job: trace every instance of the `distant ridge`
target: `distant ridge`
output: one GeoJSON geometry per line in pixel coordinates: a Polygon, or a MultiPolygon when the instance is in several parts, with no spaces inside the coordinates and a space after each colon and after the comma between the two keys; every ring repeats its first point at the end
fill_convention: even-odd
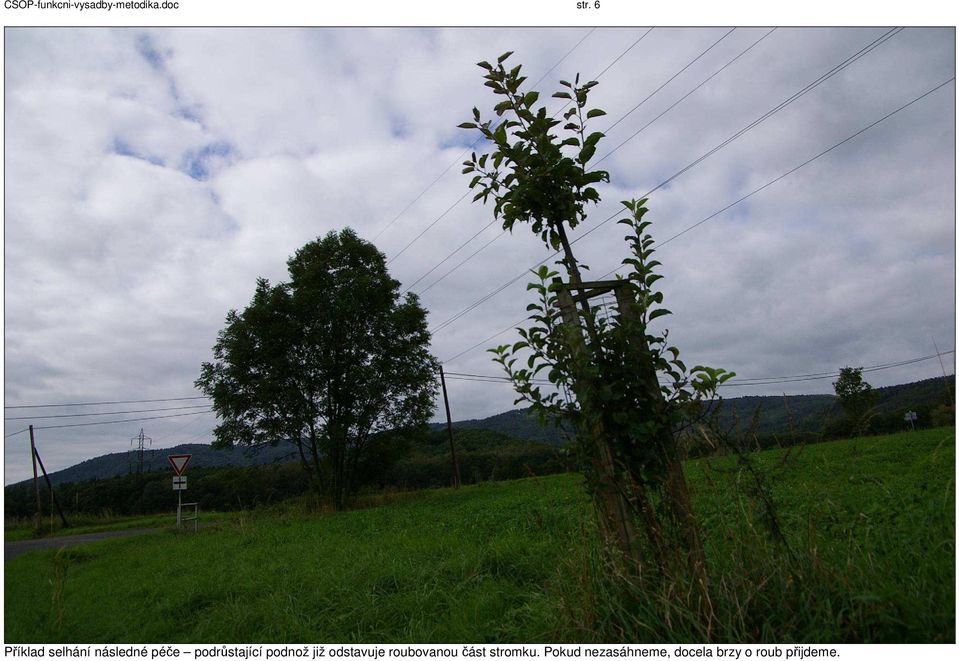
{"type": "MultiPolygon", "coordinates": [[[[244,466],[291,461],[292,446],[265,447],[256,449],[245,448],[215,449],[209,444],[190,443],[166,448],[149,450],[144,453],[144,472],[170,470],[166,455],[175,454],[193,454],[188,468],[206,468],[228,466],[244,466]]],[[[94,479],[106,479],[130,473],[131,457],[130,452],[119,452],[104,455],[86,460],[68,468],[48,474],[53,484],[60,484],[78,482],[94,479]]]]}
{"type": "MultiPolygon", "coordinates": [[[[785,398],[781,396],[748,396],[724,399],[721,410],[721,424],[731,425],[737,417],[746,426],[758,406],[762,408],[757,430],[758,434],[771,434],[816,431],[825,423],[842,417],[834,395],[797,395],[785,398]]],[[[295,460],[294,449],[288,444],[257,449],[237,448],[218,450],[209,445],[193,443],[153,450],[144,459],[144,471],[168,470],[166,454],[193,454],[189,468],[198,468],[268,464],[295,460]]],[[[453,422],[454,429],[479,429],[493,431],[517,439],[559,446],[566,443],[558,429],[550,425],[542,427],[528,409],[516,409],[481,419],[473,419],[453,422]]],[[[877,389],[879,399],[876,410],[880,413],[890,413],[902,408],[938,404],[944,397],[942,377],[877,389]]],[[[94,479],[105,479],[130,473],[130,452],[120,452],[89,459],[73,466],[50,474],[51,481],[55,484],[78,482],[94,479]]],[[[433,431],[445,428],[445,424],[433,423],[429,426],[433,431]]],[[[948,382],[954,394],[955,378],[950,375],[948,382]]]]}
{"type": "MultiPolygon", "coordinates": [[[[835,396],[827,394],[812,395],[768,396],[749,396],[724,398],[720,410],[720,424],[725,427],[732,426],[737,418],[747,426],[756,409],[760,407],[760,418],[756,431],[759,435],[818,431],[823,424],[843,417],[835,396]]],[[[542,427],[528,409],[516,409],[485,418],[453,422],[453,428],[472,428],[493,430],[519,439],[561,445],[565,442],[556,426],[542,427]]],[[[901,408],[938,404],[944,396],[944,383],[941,376],[910,383],[876,388],[878,396],[877,413],[891,413],[901,408]]],[[[950,387],[955,394],[955,376],[946,378],[950,387]]],[[[434,423],[430,428],[437,429],[444,428],[446,424],[434,423]]]]}

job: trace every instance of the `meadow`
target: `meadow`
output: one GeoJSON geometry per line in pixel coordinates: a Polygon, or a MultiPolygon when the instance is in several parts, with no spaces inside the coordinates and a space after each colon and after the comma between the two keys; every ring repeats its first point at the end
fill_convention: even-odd
{"type": "Polygon", "coordinates": [[[753,453],[746,462],[733,456],[687,462],[687,474],[706,542],[715,620],[707,625],[675,605],[662,588],[608,582],[595,540],[595,524],[578,474],[567,474],[403,494],[370,508],[339,513],[313,512],[297,501],[237,514],[196,533],[165,533],[26,554],[5,563],[5,638],[7,642],[748,642],[955,642],[955,433],[952,427],[753,453]]]}

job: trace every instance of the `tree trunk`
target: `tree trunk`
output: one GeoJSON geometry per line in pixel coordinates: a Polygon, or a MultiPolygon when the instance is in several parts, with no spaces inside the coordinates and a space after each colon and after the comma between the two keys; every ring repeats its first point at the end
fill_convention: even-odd
{"type": "Polygon", "coordinates": [[[297,439],[294,443],[297,449],[301,464],[308,476],[310,483],[318,498],[322,500],[323,494],[323,486],[321,480],[321,475],[319,475],[315,467],[311,465],[307,458],[303,448],[303,443],[302,439],[297,439]]]}

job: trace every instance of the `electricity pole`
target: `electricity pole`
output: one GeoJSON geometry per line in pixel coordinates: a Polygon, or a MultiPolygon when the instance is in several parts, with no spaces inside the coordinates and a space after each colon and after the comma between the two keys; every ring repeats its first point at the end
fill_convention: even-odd
{"type": "MultiPolygon", "coordinates": [[[[38,453],[34,447],[34,453],[46,483],[51,495],[52,506],[56,508],[64,528],[69,527],[69,524],[66,518],[58,500],[51,481],[46,471],[39,453],[38,453]]],[[[52,518],[52,511],[51,513],[51,520],[52,518]]]]}
{"type": "Polygon", "coordinates": [[[940,352],[934,337],[930,339],[932,339],[937,356],[938,357],[943,375],[944,382],[947,395],[947,399],[952,400],[952,395],[947,375],[942,358],[942,354],[940,352]]]}
{"type": "Polygon", "coordinates": [[[34,488],[36,500],[35,527],[39,532],[42,510],[39,488],[37,465],[37,457],[35,448],[34,429],[31,423],[29,427],[30,447],[30,451],[32,463],[34,488]]]}
{"type": "Polygon", "coordinates": [[[131,447],[135,444],[135,448],[133,451],[137,457],[131,462],[130,472],[132,473],[133,471],[132,463],[136,463],[137,469],[136,471],[137,475],[141,475],[143,471],[143,463],[145,442],[148,442],[152,447],[152,438],[144,436],[144,432],[142,427],[139,434],[131,439],[131,447]]]}
{"type": "Polygon", "coordinates": [[[51,499],[60,517],[64,527],[69,526],[55,493],[52,483],[46,471],[42,461],[36,448],[33,425],[31,424],[29,429],[34,485],[37,506],[35,518],[35,527],[39,530],[42,513],[37,467],[39,466],[51,495],[51,499]]]}
{"type": "Polygon", "coordinates": [[[440,370],[441,382],[444,400],[447,423],[447,429],[454,472],[453,474],[454,488],[459,488],[461,483],[460,471],[456,456],[453,435],[450,409],[443,367],[440,365],[440,370]]]}

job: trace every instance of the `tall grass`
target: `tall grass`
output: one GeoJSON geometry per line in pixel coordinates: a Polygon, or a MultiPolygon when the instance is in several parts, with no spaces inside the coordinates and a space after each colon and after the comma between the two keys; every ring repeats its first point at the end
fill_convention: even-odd
{"type": "Polygon", "coordinates": [[[566,475],[390,496],[366,509],[342,513],[316,512],[307,501],[243,513],[200,532],[120,539],[79,547],[58,557],[52,552],[27,553],[5,564],[5,639],[17,642],[97,641],[148,642],[452,642],[645,641],[808,642],[879,641],[946,642],[955,640],[954,432],[950,429],[862,440],[855,449],[843,441],[812,446],[784,461],[780,451],[754,456],[775,503],[787,546],[768,533],[762,508],[749,496],[749,483],[732,458],[689,463],[689,482],[706,543],[714,618],[705,621],[683,605],[688,586],[645,578],[633,581],[611,580],[595,538],[595,524],[578,475],[566,475]]]}
{"type": "Polygon", "coordinates": [[[705,531],[710,580],[709,591],[714,617],[704,619],[698,611],[684,606],[683,596],[693,593],[689,585],[654,577],[616,578],[597,545],[584,545],[566,564],[566,583],[562,593],[563,616],[581,642],[632,640],[639,642],[955,642],[955,536],[954,431],[941,431],[823,444],[783,463],[784,452],[760,453],[767,484],[779,502],[777,512],[785,521],[785,540],[770,530],[765,504],[750,497],[749,475],[734,468],[732,458],[718,462],[700,461],[690,465],[691,483],[697,487],[696,501],[705,531]]]}

